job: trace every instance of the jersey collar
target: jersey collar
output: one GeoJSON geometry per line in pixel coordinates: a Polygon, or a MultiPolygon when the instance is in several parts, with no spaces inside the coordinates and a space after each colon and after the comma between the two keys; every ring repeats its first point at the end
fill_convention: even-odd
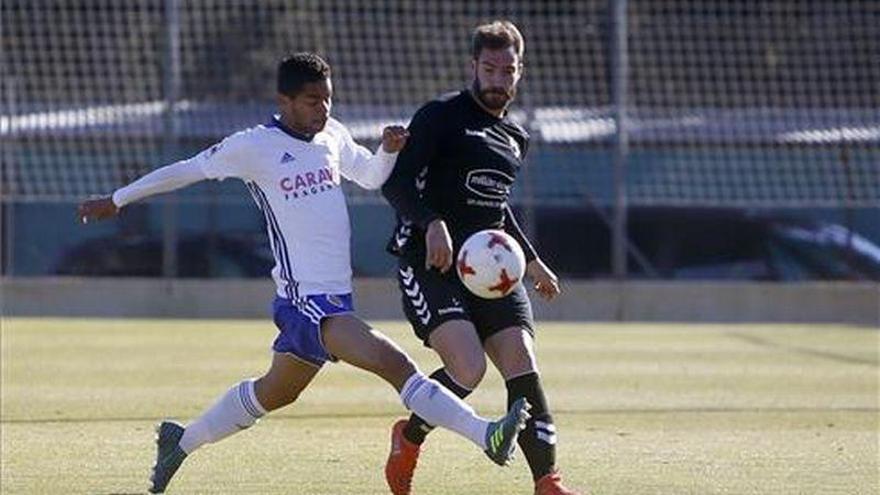
{"type": "Polygon", "coordinates": [[[273,115],[270,121],[266,126],[272,128],[272,127],[277,128],[286,134],[298,140],[306,142],[311,142],[315,136],[309,136],[295,131],[284,124],[280,119],[280,115],[275,114],[277,115],[273,115]]]}

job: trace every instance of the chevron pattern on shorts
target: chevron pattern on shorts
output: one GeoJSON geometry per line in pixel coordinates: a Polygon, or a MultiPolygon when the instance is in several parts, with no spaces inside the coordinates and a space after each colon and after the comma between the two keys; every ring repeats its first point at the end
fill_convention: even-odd
{"type": "Polygon", "coordinates": [[[412,228],[410,224],[402,224],[395,233],[395,243],[397,248],[400,249],[406,244],[410,237],[412,233],[412,228]]]}
{"type": "Polygon", "coordinates": [[[425,165],[418,175],[415,180],[415,184],[416,188],[419,193],[423,192],[426,186],[427,181],[428,167],[425,165]]]}
{"type": "Polygon", "coordinates": [[[431,312],[428,306],[419,284],[415,279],[413,270],[410,265],[405,268],[401,268],[399,272],[405,293],[422,324],[427,325],[431,319],[431,312]]]}

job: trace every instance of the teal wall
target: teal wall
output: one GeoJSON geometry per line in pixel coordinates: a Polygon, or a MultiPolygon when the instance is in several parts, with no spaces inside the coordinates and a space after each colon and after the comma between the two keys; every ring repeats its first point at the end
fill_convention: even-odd
{"type": "MultiPolygon", "coordinates": [[[[822,169],[834,166],[836,152],[830,149],[772,150],[671,149],[667,150],[635,150],[631,156],[629,188],[634,203],[651,196],[662,205],[666,193],[668,202],[684,199],[711,201],[711,192],[745,198],[754,193],[757,207],[763,194],[801,194],[818,200],[828,193],[830,181],[839,183],[844,177],[839,169],[822,169]],[[668,174],[683,173],[676,181],[670,182],[668,174]],[[661,185],[673,183],[681,186],[677,190],[661,185]]],[[[89,238],[130,233],[162,235],[162,201],[153,200],[145,204],[126,207],[118,220],[82,226],[76,222],[75,205],[71,202],[5,204],[2,247],[8,260],[11,245],[13,275],[29,276],[50,274],[54,264],[64,251],[89,238]]],[[[590,204],[606,207],[611,203],[613,188],[610,154],[607,150],[543,146],[531,151],[529,170],[513,191],[515,200],[530,194],[538,204],[552,204],[575,208],[588,208],[590,204]]],[[[182,234],[228,231],[263,232],[263,219],[241,182],[230,180],[200,184],[175,194],[178,230],[182,234]]],[[[394,225],[394,214],[382,200],[350,205],[353,233],[352,246],[354,270],[357,275],[382,276],[394,273],[394,260],[383,251],[394,225]]],[[[847,209],[828,207],[820,208],[786,209],[785,212],[849,226],[862,235],[880,245],[880,208],[847,209]]],[[[864,149],[851,152],[850,163],[855,197],[870,192],[872,186],[865,181],[880,180],[880,151],[864,149]]],[[[191,143],[192,152],[200,147],[191,143]]]]}

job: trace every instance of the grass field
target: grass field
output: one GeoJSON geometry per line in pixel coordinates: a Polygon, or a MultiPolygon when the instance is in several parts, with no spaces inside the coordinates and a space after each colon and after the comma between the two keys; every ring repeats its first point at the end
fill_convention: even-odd
{"type": "MultiPolygon", "coordinates": [[[[878,333],[877,329],[829,326],[545,324],[540,327],[538,355],[560,433],[559,463],[571,485],[599,494],[878,494],[878,333]]],[[[2,319],[2,473],[0,491],[4,494],[144,494],[153,457],[153,426],[161,417],[192,418],[240,378],[261,374],[267,364],[274,331],[269,321],[237,321],[2,319]]],[[[389,427],[402,410],[392,389],[379,380],[345,365],[328,366],[296,405],[277,412],[250,430],[193,454],[171,485],[169,493],[322,494],[386,494],[382,475],[389,427]]],[[[447,432],[436,432],[428,442],[415,481],[416,494],[531,494],[530,475],[522,458],[506,470],[493,466],[467,442],[447,432]]],[[[503,411],[504,385],[491,371],[471,402],[482,413],[493,416],[503,411]]],[[[420,346],[401,322],[376,322],[378,326],[411,351],[424,370],[431,371],[438,361],[420,346]]]]}

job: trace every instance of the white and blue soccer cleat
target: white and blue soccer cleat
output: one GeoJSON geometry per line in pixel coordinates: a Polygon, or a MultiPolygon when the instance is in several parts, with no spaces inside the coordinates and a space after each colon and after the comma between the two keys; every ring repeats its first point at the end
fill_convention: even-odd
{"type": "Polygon", "coordinates": [[[507,465],[513,458],[519,433],[525,428],[527,420],[531,417],[528,411],[531,407],[526,398],[518,398],[511,406],[507,414],[499,420],[490,424],[486,434],[486,445],[485,454],[495,463],[502,466],[507,465]]]}
{"type": "Polygon", "coordinates": [[[187,455],[179,446],[179,442],[184,432],[184,427],[174,422],[164,421],[156,428],[157,457],[151,477],[152,486],[149,490],[150,493],[164,493],[167,486],[187,455]]]}

